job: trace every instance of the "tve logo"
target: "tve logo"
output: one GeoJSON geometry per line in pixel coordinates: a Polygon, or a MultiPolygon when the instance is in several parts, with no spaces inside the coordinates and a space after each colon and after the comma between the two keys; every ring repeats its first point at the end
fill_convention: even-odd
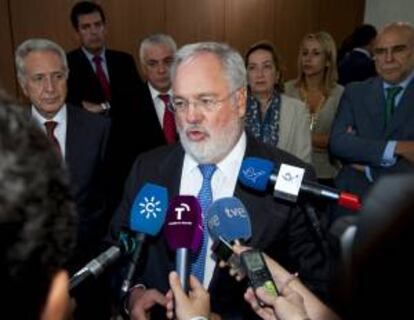
{"type": "Polygon", "coordinates": [[[248,215],[244,206],[242,207],[226,207],[224,210],[224,211],[228,218],[237,218],[235,217],[243,218],[247,218],[248,216],[248,215]]]}

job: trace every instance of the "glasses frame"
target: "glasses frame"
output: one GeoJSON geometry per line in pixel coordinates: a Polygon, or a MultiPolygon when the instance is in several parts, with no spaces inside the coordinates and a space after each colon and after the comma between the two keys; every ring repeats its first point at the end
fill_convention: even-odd
{"type": "Polygon", "coordinates": [[[221,99],[210,97],[201,98],[190,100],[182,98],[179,98],[181,102],[185,102],[183,106],[177,109],[174,105],[174,99],[177,98],[173,96],[171,100],[168,105],[169,110],[174,113],[181,113],[188,110],[191,104],[197,109],[202,110],[206,112],[210,112],[218,110],[222,103],[229,99],[242,88],[237,88],[221,99]],[[208,101],[203,101],[203,99],[208,101]]]}

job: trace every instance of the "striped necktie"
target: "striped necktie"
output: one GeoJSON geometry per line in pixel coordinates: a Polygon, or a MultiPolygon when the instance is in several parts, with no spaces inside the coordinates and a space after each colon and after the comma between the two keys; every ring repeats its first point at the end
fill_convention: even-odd
{"type": "Polygon", "coordinates": [[[213,197],[212,193],[211,180],[213,175],[217,168],[215,164],[204,164],[198,166],[199,169],[203,177],[202,185],[200,190],[198,194],[198,198],[202,209],[203,225],[203,233],[202,244],[199,251],[197,256],[194,257],[192,267],[192,274],[198,278],[201,283],[203,283],[204,277],[204,273],[206,258],[207,250],[208,236],[207,223],[205,217],[205,213],[207,209],[212,202],[213,197]]]}

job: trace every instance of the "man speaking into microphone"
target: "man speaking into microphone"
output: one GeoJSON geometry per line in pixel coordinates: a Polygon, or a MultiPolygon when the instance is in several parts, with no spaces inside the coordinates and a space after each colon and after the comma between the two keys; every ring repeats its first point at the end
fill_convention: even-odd
{"type": "MultiPolygon", "coordinates": [[[[155,183],[166,187],[170,195],[192,195],[198,197],[203,215],[214,200],[235,195],[241,200],[251,214],[252,226],[252,236],[248,245],[260,249],[279,261],[291,272],[299,272],[301,279],[316,293],[324,292],[328,276],[325,258],[319,248],[305,214],[298,205],[275,199],[269,194],[258,194],[237,186],[237,179],[243,158],[247,156],[261,157],[279,163],[286,163],[305,168],[305,177],[311,180],[315,178],[313,169],[293,156],[276,148],[270,148],[247,136],[244,130],[244,119],[246,107],[246,70],[241,56],[227,45],[212,42],[186,45],[177,52],[176,59],[171,68],[173,96],[170,107],[174,113],[180,140],[177,144],[159,148],[138,157],[129,176],[124,196],[114,221],[121,221],[121,225],[127,226],[132,200],[137,191],[147,182],[155,183]]],[[[165,293],[169,290],[168,273],[175,268],[174,255],[166,246],[165,238],[159,236],[148,244],[142,260],[143,265],[137,269],[136,284],[140,284],[130,290],[127,307],[133,319],[145,319],[157,304],[166,307],[165,293]]],[[[224,319],[254,318],[242,297],[247,283],[238,283],[228,275],[227,270],[219,270],[211,254],[211,241],[204,221],[203,233],[200,248],[191,258],[191,271],[210,292],[212,312],[219,314],[224,319]]],[[[153,315],[153,320],[165,316],[165,308],[162,315],[153,315]]]]}

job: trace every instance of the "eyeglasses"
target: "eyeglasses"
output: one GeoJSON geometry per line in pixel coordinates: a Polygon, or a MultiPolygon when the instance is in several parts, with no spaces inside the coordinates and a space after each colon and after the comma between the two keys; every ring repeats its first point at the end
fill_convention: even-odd
{"type": "Polygon", "coordinates": [[[218,99],[214,97],[210,96],[202,96],[191,101],[183,98],[173,97],[171,103],[170,101],[169,107],[171,111],[177,113],[186,111],[192,103],[194,107],[208,112],[214,111],[225,101],[231,98],[240,88],[238,88],[222,99],[218,99]]]}

